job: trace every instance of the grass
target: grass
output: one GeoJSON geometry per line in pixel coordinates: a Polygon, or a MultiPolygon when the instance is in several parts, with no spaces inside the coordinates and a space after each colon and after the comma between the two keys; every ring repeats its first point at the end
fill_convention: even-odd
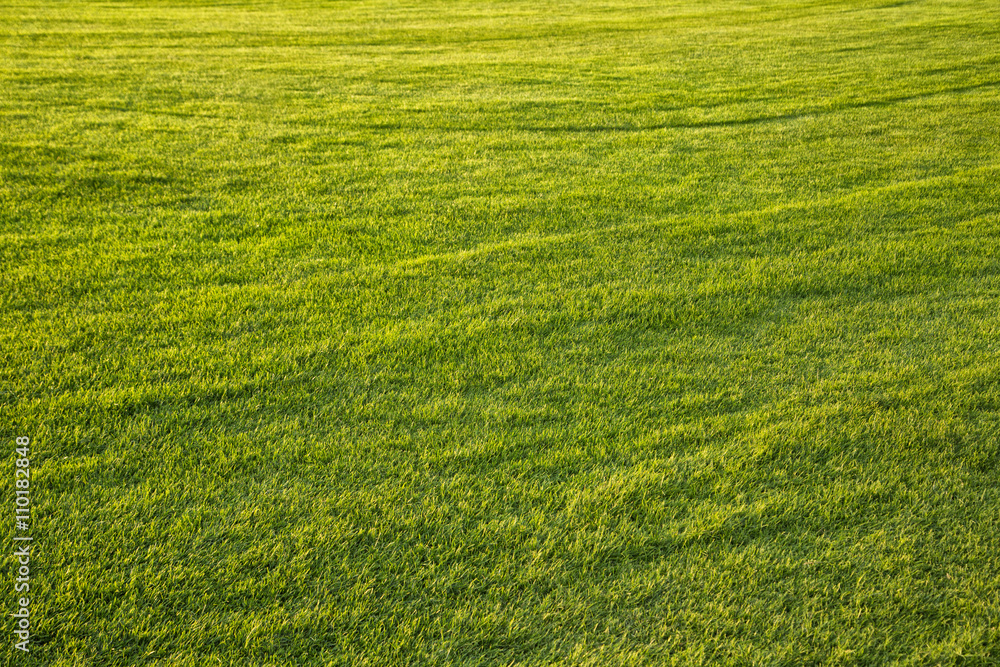
{"type": "MultiPolygon", "coordinates": [[[[32,438],[32,647],[27,657],[5,640],[5,665],[337,665],[1000,664],[1000,87],[1000,14],[990,1],[474,2],[92,3],[0,2],[0,431],[32,438]]],[[[5,555],[10,613],[15,559],[5,555]]],[[[2,476],[4,497],[13,499],[13,473],[2,476]]]]}

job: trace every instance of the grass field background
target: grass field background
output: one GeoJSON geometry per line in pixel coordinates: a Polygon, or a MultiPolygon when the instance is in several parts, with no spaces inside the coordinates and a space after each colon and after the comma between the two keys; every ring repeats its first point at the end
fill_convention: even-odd
{"type": "MultiPolygon", "coordinates": [[[[1,485],[13,516],[13,438],[32,437],[32,643],[28,657],[3,633],[5,665],[319,665],[1000,664],[1000,4],[980,1],[632,2],[407,2],[361,3],[0,2],[0,427],[12,455],[1,485]]],[[[6,612],[14,612],[14,558],[5,554],[6,612]]]]}

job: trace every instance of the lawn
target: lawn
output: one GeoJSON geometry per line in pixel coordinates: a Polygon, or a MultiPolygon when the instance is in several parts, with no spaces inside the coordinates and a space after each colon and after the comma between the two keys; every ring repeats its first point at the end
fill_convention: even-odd
{"type": "Polygon", "coordinates": [[[3,539],[31,535],[30,652],[14,649],[17,558],[6,549],[2,664],[55,666],[530,665],[1000,665],[1000,7],[995,0],[724,0],[209,2],[0,0],[0,431],[8,448],[3,539]],[[15,529],[15,438],[30,437],[30,528],[15,529]]]}

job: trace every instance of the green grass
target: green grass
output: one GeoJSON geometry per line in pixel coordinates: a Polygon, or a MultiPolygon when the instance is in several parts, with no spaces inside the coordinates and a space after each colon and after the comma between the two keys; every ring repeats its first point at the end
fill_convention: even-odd
{"type": "MultiPolygon", "coordinates": [[[[339,665],[1000,664],[1000,12],[994,0],[743,2],[350,1],[321,3],[39,2],[0,3],[0,429],[11,454],[2,489],[13,513],[13,438],[32,437],[32,653],[22,656],[5,629],[4,665],[339,665]]],[[[13,614],[15,559],[6,550],[4,609],[13,614]]]]}

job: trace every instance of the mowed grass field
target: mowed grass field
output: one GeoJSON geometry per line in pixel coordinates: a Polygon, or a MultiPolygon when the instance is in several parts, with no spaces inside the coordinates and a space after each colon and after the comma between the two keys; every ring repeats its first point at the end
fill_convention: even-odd
{"type": "MultiPolygon", "coordinates": [[[[1,660],[8,665],[852,665],[1000,665],[1000,6],[994,0],[680,1],[75,2],[0,3],[0,426],[6,446],[4,540],[14,534],[14,437],[31,437],[31,653],[16,651],[9,615],[1,660]]],[[[5,614],[16,611],[15,559],[4,549],[5,614]]]]}

